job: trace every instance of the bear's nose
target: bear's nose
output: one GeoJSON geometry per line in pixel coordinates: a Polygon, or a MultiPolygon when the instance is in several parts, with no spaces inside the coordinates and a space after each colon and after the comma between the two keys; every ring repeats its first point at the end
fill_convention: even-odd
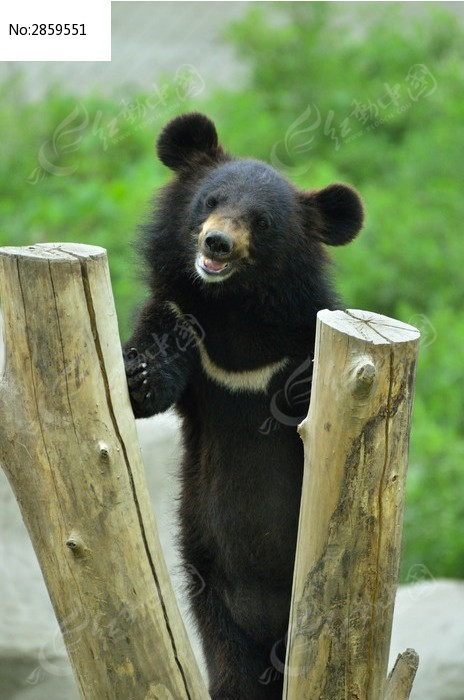
{"type": "Polygon", "coordinates": [[[226,256],[232,252],[234,245],[234,240],[230,235],[222,231],[216,230],[208,232],[204,240],[204,245],[206,250],[213,255],[217,257],[222,257],[226,256]]]}

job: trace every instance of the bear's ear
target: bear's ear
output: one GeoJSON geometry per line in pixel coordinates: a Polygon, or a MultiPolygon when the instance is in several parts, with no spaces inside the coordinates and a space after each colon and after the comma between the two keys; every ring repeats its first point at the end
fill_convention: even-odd
{"type": "Polygon", "coordinates": [[[364,219],[364,213],[361,199],[357,192],[348,185],[338,183],[327,186],[323,189],[306,193],[302,193],[306,210],[310,211],[313,224],[317,222],[316,233],[325,244],[336,246],[343,245],[354,239],[362,227],[364,219]]]}
{"type": "Polygon", "coordinates": [[[206,156],[214,160],[223,153],[218,143],[218,137],[214,123],[207,117],[199,113],[188,113],[175,118],[166,125],[157,140],[156,148],[158,156],[162,163],[172,169],[177,170],[185,166],[194,166],[198,161],[198,157],[206,156]]]}

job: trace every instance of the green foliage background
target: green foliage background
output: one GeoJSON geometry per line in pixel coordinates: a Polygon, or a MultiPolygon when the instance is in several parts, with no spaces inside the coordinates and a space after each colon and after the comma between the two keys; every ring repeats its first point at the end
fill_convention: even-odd
{"type": "Polygon", "coordinates": [[[240,92],[219,86],[205,97],[180,98],[171,76],[163,78],[164,98],[153,108],[153,95],[136,94],[124,108],[118,95],[108,99],[93,95],[81,100],[56,90],[35,104],[24,100],[17,79],[0,85],[0,126],[3,138],[0,166],[0,244],[19,245],[56,240],[72,240],[107,247],[122,336],[127,336],[131,315],[144,290],[137,273],[140,264],[128,245],[154,191],[170,174],[153,158],[153,136],[170,117],[192,108],[207,112],[218,124],[222,140],[234,154],[259,158],[278,165],[299,186],[313,189],[337,180],[350,182],[362,193],[368,215],[364,232],[350,247],[334,251],[337,280],[348,306],[374,310],[420,326],[423,336],[418,371],[407,495],[402,578],[407,581],[418,575],[464,577],[464,424],[463,397],[464,318],[463,314],[464,204],[462,185],[464,103],[462,99],[464,30],[451,15],[423,3],[421,16],[409,14],[403,3],[379,4],[368,20],[362,8],[353,7],[341,14],[337,3],[284,3],[253,8],[245,19],[228,28],[226,38],[250,67],[249,82],[240,92]],[[42,146],[42,163],[51,162],[53,167],[37,167],[37,156],[42,146]],[[424,75],[422,84],[413,82],[412,75],[424,75]]]}

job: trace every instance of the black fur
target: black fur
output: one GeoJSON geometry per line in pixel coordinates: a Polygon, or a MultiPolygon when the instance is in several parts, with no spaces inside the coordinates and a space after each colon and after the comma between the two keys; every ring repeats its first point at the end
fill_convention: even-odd
{"type": "Polygon", "coordinates": [[[304,453],[295,426],[307,413],[317,310],[339,306],[328,272],[328,258],[321,241],[337,246],[351,240],[362,226],[362,205],[355,191],[340,183],[315,192],[301,192],[263,162],[231,158],[219,145],[214,124],[200,114],[180,116],[164,128],[157,145],[161,160],[176,171],[176,177],[158,193],[153,220],[145,229],[144,252],[150,269],[151,293],[125,349],[129,389],[136,418],[148,416],[174,405],[183,420],[184,454],[180,511],[182,553],[191,577],[192,605],[203,641],[213,700],[272,700],[283,697],[281,667],[274,659],[282,657],[288,621],[304,453]],[[201,227],[213,212],[232,234],[243,230],[248,251],[232,263],[232,274],[221,281],[205,281],[194,264],[199,252],[201,227]],[[202,365],[199,340],[216,366],[236,374],[288,359],[263,391],[232,391],[211,378],[202,365]],[[198,590],[199,577],[205,584],[198,590]]]}

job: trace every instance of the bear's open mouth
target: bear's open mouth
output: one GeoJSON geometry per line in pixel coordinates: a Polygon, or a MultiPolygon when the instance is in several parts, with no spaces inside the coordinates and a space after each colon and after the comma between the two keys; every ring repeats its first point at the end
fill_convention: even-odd
{"type": "Polygon", "coordinates": [[[196,263],[196,268],[200,275],[204,279],[214,279],[223,278],[227,276],[231,273],[234,266],[234,262],[221,262],[208,257],[201,253],[197,256],[196,263]]]}

